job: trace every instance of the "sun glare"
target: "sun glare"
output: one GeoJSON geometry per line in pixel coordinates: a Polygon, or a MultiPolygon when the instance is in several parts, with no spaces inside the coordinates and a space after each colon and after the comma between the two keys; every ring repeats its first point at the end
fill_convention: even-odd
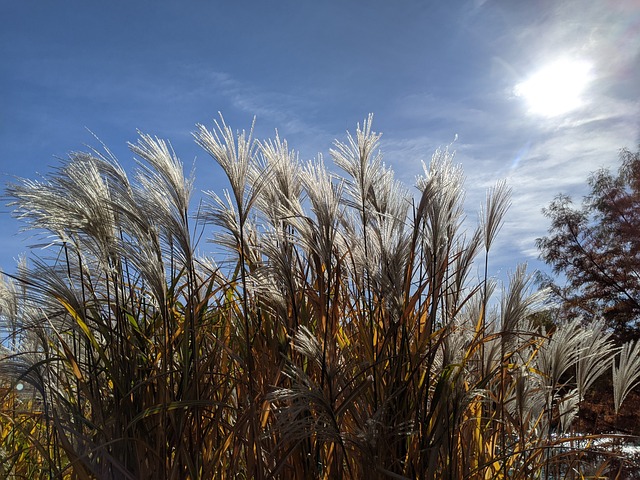
{"type": "Polygon", "coordinates": [[[530,113],[551,117],[566,113],[579,107],[584,103],[582,95],[591,79],[591,64],[585,61],[564,59],[546,65],[523,82],[519,83],[514,90],[515,94],[525,99],[528,104],[530,113]]]}

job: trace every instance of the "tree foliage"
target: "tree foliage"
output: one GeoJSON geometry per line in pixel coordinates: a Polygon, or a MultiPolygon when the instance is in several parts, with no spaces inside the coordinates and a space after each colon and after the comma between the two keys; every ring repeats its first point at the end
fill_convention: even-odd
{"type": "Polygon", "coordinates": [[[551,221],[547,236],[537,239],[537,245],[545,262],[552,267],[554,273],[564,276],[566,283],[561,286],[547,278],[546,281],[562,302],[562,312],[568,316],[580,314],[589,317],[601,316],[622,340],[640,336],[640,153],[622,149],[620,156],[622,163],[615,175],[608,168],[593,172],[588,181],[590,192],[578,207],[568,195],[558,195],[543,212],[551,221]]]}

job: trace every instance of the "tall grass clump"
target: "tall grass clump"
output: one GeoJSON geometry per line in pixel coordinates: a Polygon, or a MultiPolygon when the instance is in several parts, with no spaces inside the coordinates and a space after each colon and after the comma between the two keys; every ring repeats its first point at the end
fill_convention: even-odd
{"type": "Polygon", "coordinates": [[[407,478],[474,479],[583,478],[596,472],[586,440],[571,431],[571,421],[595,379],[612,367],[618,382],[617,406],[637,383],[637,348],[627,348],[613,364],[614,349],[599,324],[589,327],[575,321],[546,332],[532,317],[544,305],[545,293],[534,291],[524,267],[517,267],[498,299],[492,299],[497,285],[489,276],[489,254],[509,204],[510,191],[503,182],[490,189],[476,229],[468,229],[464,213],[464,176],[449,150],[437,150],[417,181],[415,194],[398,182],[384,163],[370,117],[343,141],[336,141],[329,154],[342,175],[331,172],[322,158],[303,163],[282,138],[260,141],[250,132],[234,132],[221,117],[212,130],[199,125],[193,137],[228,177],[229,190],[205,193],[205,203],[192,213],[193,182],[168,142],[144,134],[131,147],[139,166],[130,178],[110,152],[73,153],[51,174],[39,180],[19,180],[5,191],[15,214],[48,248],[0,280],[0,314],[5,335],[0,362],[0,462],[6,478],[132,479],[285,478],[407,478]]]}

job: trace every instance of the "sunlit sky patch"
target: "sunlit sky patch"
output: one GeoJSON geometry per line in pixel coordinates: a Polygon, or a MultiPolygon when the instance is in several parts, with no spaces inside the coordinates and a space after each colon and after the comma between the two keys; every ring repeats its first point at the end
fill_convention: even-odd
{"type": "MultiPolygon", "coordinates": [[[[276,128],[305,162],[330,149],[334,138],[341,139],[371,112],[375,114],[373,129],[382,133],[384,160],[404,183],[411,185],[436,148],[448,145],[458,133],[454,147],[467,179],[467,217],[472,224],[488,187],[504,177],[513,188],[513,203],[491,258],[493,272],[514,270],[516,262],[528,261],[531,269],[541,267],[533,241],[548,228],[540,210],[560,191],[581,199],[588,173],[603,166],[616,166],[619,148],[634,148],[640,140],[640,0],[529,0],[390,1],[386,0],[301,2],[297,0],[220,2],[176,2],[172,0],[140,1],[91,2],[72,0],[61,2],[0,1],[0,183],[49,172],[67,152],[100,145],[86,129],[93,131],[130,170],[135,165],[125,143],[136,140],[136,130],[169,139],[188,170],[195,165],[196,191],[227,188],[221,172],[192,141],[191,133],[198,122],[210,126],[220,110],[233,128],[248,128],[256,114],[256,138],[272,137],[276,128]]],[[[20,226],[6,206],[0,208],[0,270],[15,271],[15,259],[36,239],[18,233],[20,226]]]]}
{"type": "Polygon", "coordinates": [[[582,106],[585,102],[584,93],[592,77],[592,65],[588,61],[564,58],[546,64],[524,81],[516,85],[514,90],[517,96],[522,97],[528,104],[530,113],[551,117],[567,113],[582,106]]]}

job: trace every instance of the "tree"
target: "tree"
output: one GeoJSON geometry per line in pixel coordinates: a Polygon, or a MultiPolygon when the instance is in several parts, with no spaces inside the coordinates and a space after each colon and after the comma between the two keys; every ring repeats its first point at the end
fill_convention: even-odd
{"type": "Polygon", "coordinates": [[[621,340],[640,336],[640,151],[635,153],[625,149],[620,152],[621,165],[615,175],[608,169],[601,169],[591,174],[588,181],[590,193],[578,208],[567,195],[558,195],[543,212],[551,222],[547,236],[537,239],[536,243],[541,253],[540,257],[551,266],[554,274],[564,276],[566,283],[560,286],[547,277],[542,281],[548,285],[561,301],[561,311],[564,316],[571,316],[580,314],[590,317],[601,316],[621,340]]]}

